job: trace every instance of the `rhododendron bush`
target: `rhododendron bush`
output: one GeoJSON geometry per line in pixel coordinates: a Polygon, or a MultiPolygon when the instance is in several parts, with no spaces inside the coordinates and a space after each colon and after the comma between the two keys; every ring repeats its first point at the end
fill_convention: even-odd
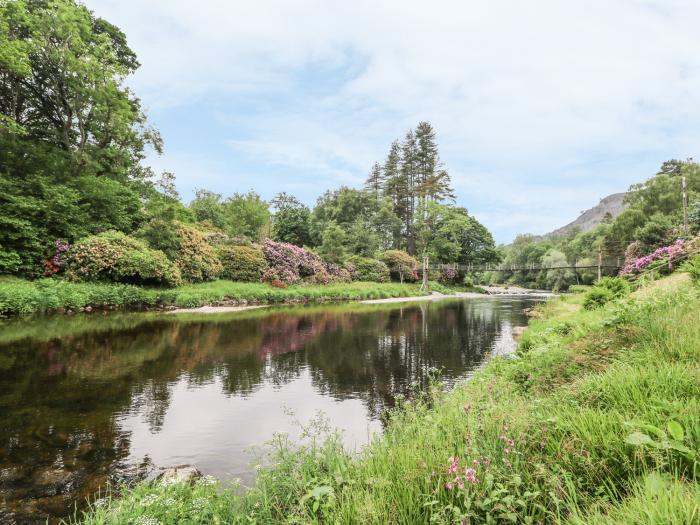
{"type": "Polygon", "coordinates": [[[133,284],[163,284],[175,286],[181,284],[181,275],[179,269],[160,251],[149,248],[144,242],[115,231],[109,231],[98,235],[88,237],[76,243],[61,256],[65,264],[66,274],[70,279],[80,281],[109,281],[133,284]]]}
{"type": "Polygon", "coordinates": [[[621,271],[621,275],[626,275],[639,273],[656,261],[667,261],[669,271],[673,270],[674,261],[684,257],[687,253],[686,247],[686,242],[679,238],[676,242],[668,246],[661,247],[657,249],[652,253],[628,260],[625,266],[621,271]]]}
{"type": "Polygon", "coordinates": [[[261,278],[263,282],[279,281],[288,284],[294,284],[302,281],[323,284],[333,282],[350,281],[350,273],[340,266],[327,264],[315,253],[292,244],[267,240],[263,243],[262,248],[268,267],[261,278]]]}

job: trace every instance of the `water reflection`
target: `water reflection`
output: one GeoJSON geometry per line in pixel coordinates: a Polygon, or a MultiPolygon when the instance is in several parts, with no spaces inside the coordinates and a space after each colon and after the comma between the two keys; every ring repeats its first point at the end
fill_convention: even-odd
{"type": "Polygon", "coordinates": [[[290,409],[304,422],[320,409],[344,432],[348,446],[358,446],[380,429],[379,416],[398,393],[407,394],[413,383],[423,384],[429,367],[440,367],[447,382],[461,378],[481,363],[488,352],[503,353],[512,348],[511,325],[525,324],[523,309],[533,303],[526,299],[480,299],[404,305],[355,305],[286,308],[230,315],[180,318],[164,315],[139,315],[52,319],[55,337],[38,323],[32,333],[32,323],[0,325],[5,333],[0,336],[0,504],[0,522],[17,523],[43,522],[47,516],[60,516],[105,483],[141,475],[154,465],[192,464],[213,476],[250,478],[248,447],[265,442],[277,431],[298,431],[285,410],[290,409]]]}

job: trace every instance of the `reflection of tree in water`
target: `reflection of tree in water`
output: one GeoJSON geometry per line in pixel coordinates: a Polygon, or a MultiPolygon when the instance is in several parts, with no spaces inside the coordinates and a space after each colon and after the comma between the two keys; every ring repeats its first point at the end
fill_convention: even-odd
{"type": "Polygon", "coordinates": [[[333,307],[318,309],[296,309],[247,318],[182,320],[161,318],[114,329],[97,330],[42,343],[23,342],[0,346],[0,468],[17,471],[10,483],[0,480],[0,498],[11,498],[10,509],[20,504],[25,512],[42,518],[44,512],[61,513],[117,471],[129,454],[129,436],[120,431],[117,416],[128,412],[142,415],[153,433],[161,428],[170,403],[171,386],[183,378],[193,387],[219,381],[226,395],[249,396],[264,384],[285,385],[308,370],[316,390],[338,398],[358,397],[364,401],[374,417],[392,403],[396,393],[406,393],[413,382],[422,383],[430,366],[442,368],[447,379],[456,379],[478,364],[496,340],[504,324],[515,316],[521,319],[520,306],[511,310],[494,301],[421,304],[417,306],[356,309],[333,307]]]}
{"type": "Polygon", "coordinates": [[[357,396],[365,400],[372,414],[376,416],[386,407],[392,405],[395,395],[408,393],[413,383],[423,387],[429,367],[442,368],[444,378],[451,380],[461,377],[479,363],[500,333],[502,312],[488,303],[478,306],[464,302],[439,304],[426,304],[366,315],[358,314],[353,324],[354,330],[324,335],[307,348],[307,357],[316,385],[326,393],[339,397],[357,396]]]}

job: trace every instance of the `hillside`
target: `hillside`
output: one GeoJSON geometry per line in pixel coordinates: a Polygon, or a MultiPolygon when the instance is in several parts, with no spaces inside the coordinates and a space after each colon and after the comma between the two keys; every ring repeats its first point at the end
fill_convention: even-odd
{"type": "Polygon", "coordinates": [[[609,195],[600,200],[597,205],[581,213],[581,215],[573,221],[564,226],[542,236],[542,238],[555,238],[564,236],[575,228],[582,232],[589,231],[602,222],[609,212],[613,219],[618,216],[626,207],[623,201],[626,193],[622,192],[609,195]]]}

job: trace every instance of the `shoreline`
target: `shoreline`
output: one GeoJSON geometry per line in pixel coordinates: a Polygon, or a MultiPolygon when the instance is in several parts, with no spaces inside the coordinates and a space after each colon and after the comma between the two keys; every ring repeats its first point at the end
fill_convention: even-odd
{"type": "Polygon", "coordinates": [[[264,304],[260,305],[252,305],[230,306],[221,306],[205,305],[200,307],[190,308],[177,308],[164,312],[167,314],[196,314],[200,313],[204,314],[223,313],[235,312],[266,308],[273,305],[271,304],[264,304]]]}

